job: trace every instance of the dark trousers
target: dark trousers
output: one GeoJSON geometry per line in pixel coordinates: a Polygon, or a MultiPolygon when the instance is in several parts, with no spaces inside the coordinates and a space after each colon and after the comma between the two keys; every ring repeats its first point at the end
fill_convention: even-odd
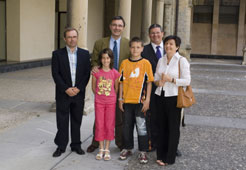
{"type": "Polygon", "coordinates": [[[138,145],[139,151],[148,151],[148,137],[146,123],[146,118],[143,112],[141,112],[142,106],[144,105],[140,104],[130,104],[126,103],[128,104],[124,104],[124,116],[123,131],[124,145],[124,149],[133,149],[134,147],[134,134],[133,136],[134,130],[134,126],[136,122],[136,126],[138,135],[138,145]]]}
{"type": "Polygon", "coordinates": [[[162,95],[158,97],[158,103],[157,101],[158,107],[157,106],[158,112],[158,117],[160,130],[159,133],[157,149],[157,159],[169,164],[171,164],[175,163],[176,154],[179,141],[180,133],[180,127],[181,109],[176,107],[177,101],[177,96],[171,97],[164,97],[164,95],[162,91],[162,95]]]}
{"type": "Polygon", "coordinates": [[[56,136],[54,140],[55,144],[61,149],[65,151],[69,140],[69,116],[70,118],[71,140],[70,148],[81,148],[80,131],[81,124],[82,120],[84,105],[84,101],[82,100],[76,100],[72,98],[67,99],[69,100],[63,101],[56,101],[56,114],[57,128],[58,130],[56,136]]]}
{"type": "Polygon", "coordinates": [[[151,147],[153,148],[157,148],[157,142],[159,130],[158,124],[157,109],[157,96],[153,93],[152,95],[151,93],[150,108],[147,112],[147,126],[149,137],[149,141],[151,141],[151,147]]]}
{"type": "MultiPolygon", "coordinates": [[[[122,143],[124,142],[123,137],[122,131],[123,125],[123,119],[122,112],[119,108],[119,105],[117,100],[116,106],[116,110],[115,114],[116,112],[115,119],[115,144],[116,144],[118,148],[122,148],[124,144],[122,143]]],[[[99,145],[99,142],[95,140],[94,135],[95,137],[95,121],[94,123],[93,130],[93,134],[92,145],[96,147],[100,146],[99,145]]]]}

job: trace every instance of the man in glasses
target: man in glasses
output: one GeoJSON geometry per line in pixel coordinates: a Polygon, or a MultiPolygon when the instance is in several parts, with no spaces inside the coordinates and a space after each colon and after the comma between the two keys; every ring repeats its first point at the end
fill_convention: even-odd
{"type": "MultiPolygon", "coordinates": [[[[114,17],[113,17],[109,26],[111,32],[111,36],[100,39],[95,42],[91,59],[92,68],[92,72],[97,72],[98,70],[98,56],[100,52],[101,51],[105,48],[109,48],[113,51],[114,57],[114,67],[117,71],[118,70],[120,65],[123,60],[128,58],[130,53],[129,48],[129,40],[126,38],[121,36],[123,31],[124,31],[125,26],[125,22],[122,16],[116,16],[114,17]]],[[[117,146],[120,150],[123,148],[122,129],[123,122],[122,117],[122,113],[119,108],[117,102],[116,107],[116,112],[115,133],[115,142],[117,146]]],[[[99,144],[97,141],[96,142],[93,135],[93,139],[91,145],[87,148],[87,152],[92,153],[90,152],[94,152],[94,150],[98,148],[99,144]]],[[[95,130],[95,126],[94,124],[93,133],[94,135],[95,130]]]]}

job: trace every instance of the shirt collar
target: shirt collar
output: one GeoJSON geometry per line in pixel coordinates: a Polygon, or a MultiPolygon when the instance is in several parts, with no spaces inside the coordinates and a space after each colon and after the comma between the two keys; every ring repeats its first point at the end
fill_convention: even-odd
{"type": "MultiPolygon", "coordinates": [[[[66,48],[68,53],[72,53],[70,48],[66,45],[66,48]]],[[[77,53],[78,47],[76,45],[74,52],[75,53],[77,53]]]]}
{"type": "MultiPolygon", "coordinates": [[[[179,59],[181,57],[183,57],[178,53],[180,52],[176,52],[173,56],[174,58],[179,59]]],[[[165,54],[164,57],[165,60],[167,58],[167,54],[165,54]]]]}
{"type": "Polygon", "coordinates": [[[156,51],[156,47],[159,46],[160,46],[161,49],[164,49],[164,45],[162,40],[160,44],[161,45],[154,44],[156,43],[151,42],[151,44],[154,50],[155,49],[156,51]]]}
{"type": "Polygon", "coordinates": [[[180,52],[176,52],[174,55],[175,58],[179,59],[181,57],[179,53],[180,52]]]}
{"type": "Polygon", "coordinates": [[[116,41],[111,35],[110,40],[110,41],[114,42],[115,41],[118,43],[116,44],[120,43],[121,37],[119,37],[116,41]]]}

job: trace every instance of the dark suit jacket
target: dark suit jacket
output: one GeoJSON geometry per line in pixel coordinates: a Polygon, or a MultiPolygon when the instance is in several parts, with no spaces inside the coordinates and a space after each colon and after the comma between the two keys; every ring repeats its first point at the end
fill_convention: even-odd
{"type": "MultiPolygon", "coordinates": [[[[157,57],[156,56],[155,52],[150,42],[149,44],[145,45],[143,50],[142,54],[141,54],[143,58],[145,58],[151,63],[152,67],[153,74],[155,74],[156,69],[158,61],[157,57]]],[[[153,95],[156,89],[156,86],[153,82],[152,85],[152,93],[153,95]]]]}
{"type": "Polygon", "coordinates": [[[153,75],[155,73],[157,64],[158,63],[158,59],[157,58],[154,50],[150,42],[149,44],[145,45],[142,53],[142,57],[145,58],[150,61],[150,62],[152,66],[153,75]]]}
{"type": "MultiPolygon", "coordinates": [[[[70,87],[72,87],[72,83],[70,69],[68,56],[66,47],[61,49],[60,49],[53,52],[52,57],[52,74],[54,81],[56,85],[56,100],[64,100],[69,99],[69,96],[64,92],[70,87]]],[[[77,55],[77,63],[76,74],[75,87],[76,87],[81,90],[80,91],[74,98],[78,99],[79,100],[84,100],[85,94],[85,89],[90,77],[90,56],[88,51],[80,48],[78,48],[77,55]]]]}

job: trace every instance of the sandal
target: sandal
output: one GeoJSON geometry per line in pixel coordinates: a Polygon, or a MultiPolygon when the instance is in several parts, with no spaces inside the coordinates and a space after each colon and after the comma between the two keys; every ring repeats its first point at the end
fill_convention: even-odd
{"type": "Polygon", "coordinates": [[[107,161],[111,160],[110,151],[107,149],[103,150],[105,151],[104,158],[105,161],[107,161]]]}
{"type": "Polygon", "coordinates": [[[99,160],[101,160],[103,158],[103,154],[104,150],[103,149],[99,149],[99,153],[96,155],[96,159],[99,160]]]}
{"type": "Polygon", "coordinates": [[[161,160],[157,160],[156,163],[160,166],[165,166],[166,164],[161,160]]]}

